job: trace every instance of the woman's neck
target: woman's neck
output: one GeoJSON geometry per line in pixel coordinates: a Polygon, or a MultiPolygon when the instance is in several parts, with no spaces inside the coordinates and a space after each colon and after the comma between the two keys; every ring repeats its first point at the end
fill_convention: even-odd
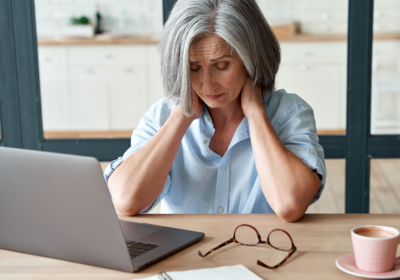
{"type": "Polygon", "coordinates": [[[224,130],[228,126],[234,125],[238,126],[243,119],[244,115],[241,105],[241,100],[239,94],[238,98],[223,108],[212,108],[208,107],[208,110],[213,121],[214,126],[216,130],[224,130]]]}

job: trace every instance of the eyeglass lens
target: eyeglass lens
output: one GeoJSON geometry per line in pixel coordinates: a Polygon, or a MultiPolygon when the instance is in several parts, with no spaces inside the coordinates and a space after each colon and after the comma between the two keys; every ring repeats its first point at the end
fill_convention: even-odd
{"type": "Polygon", "coordinates": [[[270,233],[269,238],[270,245],[277,249],[286,250],[288,250],[292,248],[292,243],[288,235],[282,231],[277,230],[270,233]]]}
{"type": "Polygon", "coordinates": [[[259,239],[257,234],[255,230],[253,228],[246,226],[239,226],[241,227],[237,228],[235,235],[236,240],[240,243],[247,245],[255,245],[259,243],[259,239]]]}
{"type": "MultiPolygon", "coordinates": [[[[256,253],[261,261],[270,266],[276,265],[282,262],[287,256],[290,253],[282,250],[290,250],[292,247],[292,243],[289,237],[284,231],[277,230],[270,232],[269,237],[269,242],[272,247],[262,244],[251,250],[255,249],[260,252],[256,253]]],[[[256,231],[252,228],[248,226],[241,226],[236,230],[235,237],[239,243],[247,245],[257,245],[259,239],[256,231]]],[[[261,241],[266,241],[266,236],[263,238],[261,235],[261,241]]]]}

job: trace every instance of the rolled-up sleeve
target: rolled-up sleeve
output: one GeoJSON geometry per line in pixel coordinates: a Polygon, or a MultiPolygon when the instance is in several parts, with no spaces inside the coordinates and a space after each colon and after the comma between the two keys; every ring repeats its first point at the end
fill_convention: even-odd
{"type": "MultiPolygon", "coordinates": [[[[160,129],[160,125],[156,118],[156,116],[160,114],[156,111],[158,110],[160,101],[151,106],[149,109],[141,119],[139,123],[137,128],[133,132],[131,138],[131,145],[129,149],[120,157],[112,161],[106,168],[103,175],[105,180],[108,186],[108,181],[111,176],[118,167],[130,156],[135,153],[143,147],[156,133],[160,129]]],[[[140,213],[146,213],[150,211],[161,201],[163,197],[168,191],[170,185],[171,183],[170,176],[169,174],[165,183],[163,191],[150,208],[140,213]]]]}
{"type": "Polygon", "coordinates": [[[314,115],[312,108],[304,101],[297,97],[300,102],[292,103],[290,107],[286,109],[286,113],[280,119],[275,122],[275,126],[278,127],[277,132],[284,145],[299,158],[312,170],[318,174],[320,178],[320,184],[318,192],[313,198],[312,203],[316,202],[320,197],[325,186],[326,180],[326,171],[324,155],[324,151],[322,147],[319,143],[319,139],[316,133],[316,127],[314,115]]]}

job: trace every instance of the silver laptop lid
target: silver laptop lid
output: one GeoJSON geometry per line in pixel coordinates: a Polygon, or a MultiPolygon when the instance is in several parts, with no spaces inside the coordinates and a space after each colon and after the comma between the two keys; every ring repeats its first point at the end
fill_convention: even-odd
{"type": "Polygon", "coordinates": [[[99,163],[96,158],[0,147],[0,248],[103,267],[119,270],[133,272],[133,266],[124,239],[99,163]]]}

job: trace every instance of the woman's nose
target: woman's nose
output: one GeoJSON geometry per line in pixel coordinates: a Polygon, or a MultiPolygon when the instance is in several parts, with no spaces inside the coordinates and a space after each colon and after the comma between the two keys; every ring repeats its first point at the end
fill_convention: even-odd
{"type": "Polygon", "coordinates": [[[210,73],[204,73],[202,84],[202,89],[205,95],[212,95],[216,89],[217,88],[217,84],[212,74],[210,73]]]}

